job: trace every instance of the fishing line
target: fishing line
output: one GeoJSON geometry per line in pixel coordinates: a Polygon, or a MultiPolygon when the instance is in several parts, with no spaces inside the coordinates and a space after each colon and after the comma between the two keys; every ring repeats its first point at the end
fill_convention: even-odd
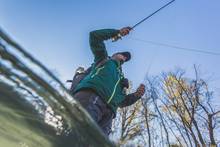
{"type": "Polygon", "coordinates": [[[220,53],[218,52],[213,52],[199,49],[189,48],[179,46],[175,45],[174,45],[163,43],[152,41],[146,40],[135,38],[127,38],[135,41],[136,41],[145,43],[154,45],[167,47],[172,48],[178,50],[188,51],[192,52],[201,53],[209,55],[220,56],[220,53]]]}

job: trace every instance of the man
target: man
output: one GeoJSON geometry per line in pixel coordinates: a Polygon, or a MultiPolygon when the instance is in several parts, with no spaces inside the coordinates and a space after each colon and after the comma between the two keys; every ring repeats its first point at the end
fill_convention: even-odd
{"type": "Polygon", "coordinates": [[[126,95],[124,89],[128,87],[128,81],[123,75],[121,66],[126,62],[130,60],[131,56],[129,52],[123,52],[115,53],[112,57],[108,57],[108,55],[105,47],[104,40],[107,40],[119,35],[122,36],[128,35],[131,29],[130,27],[125,27],[120,30],[108,29],[99,30],[90,32],[90,46],[95,59],[91,67],[90,72],[76,87],[73,93],[73,97],[78,100],[81,104],[88,112],[101,128],[107,136],[111,131],[111,126],[112,120],[116,113],[118,107],[125,107],[133,104],[143,96],[145,92],[145,87],[142,83],[134,93],[126,95]]]}

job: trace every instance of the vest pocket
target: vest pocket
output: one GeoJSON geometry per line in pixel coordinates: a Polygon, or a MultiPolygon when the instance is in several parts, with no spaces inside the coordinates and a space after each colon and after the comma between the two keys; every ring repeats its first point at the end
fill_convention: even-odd
{"type": "Polygon", "coordinates": [[[91,78],[93,78],[97,75],[98,75],[101,70],[104,69],[104,65],[103,67],[98,68],[95,73],[91,75],[91,78]]]}

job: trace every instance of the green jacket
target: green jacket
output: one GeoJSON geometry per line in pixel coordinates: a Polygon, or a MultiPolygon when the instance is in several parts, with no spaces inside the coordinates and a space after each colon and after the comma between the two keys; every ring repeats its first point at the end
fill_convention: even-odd
{"type": "MultiPolygon", "coordinates": [[[[93,89],[111,108],[115,113],[117,109],[120,105],[124,105],[123,104],[124,99],[125,101],[126,95],[124,92],[120,82],[124,77],[122,72],[120,63],[114,60],[110,59],[106,61],[103,65],[97,68],[95,65],[96,64],[104,59],[108,58],[108,56],[104,42],[104,40],[107,40],[116,35],[119,33],[119,30],[109,29],[102,29],[104,30],[99,30],[91,32],[90,33],[90,46],[95,59],[91,70],[90,74],[85,77],[77,86],[74,92],[76,92],[82,89],[87,88],[93,89]]],[[[128,104],[124,104],[125,107],[128,104]]],[[[133,103],[133,101],[129,103],[133,103]]]]}

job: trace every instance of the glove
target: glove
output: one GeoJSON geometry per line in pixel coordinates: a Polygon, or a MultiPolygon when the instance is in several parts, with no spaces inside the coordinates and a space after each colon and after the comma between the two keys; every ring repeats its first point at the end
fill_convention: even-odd
{"type": "Polygon", "coordinates": [[[132,28],[130,27],[125,27],[121,29],[120,30],[120,34],[121,36],[125,36],[128,35],[132,28]]]}
{"type": "Polygon", "coordinates": [[[134,96],[140,98],[144,95],[145,91],[145,85],[144,84],[140,84],[140,86],[139,86],[134,94],[134,96]]]}

